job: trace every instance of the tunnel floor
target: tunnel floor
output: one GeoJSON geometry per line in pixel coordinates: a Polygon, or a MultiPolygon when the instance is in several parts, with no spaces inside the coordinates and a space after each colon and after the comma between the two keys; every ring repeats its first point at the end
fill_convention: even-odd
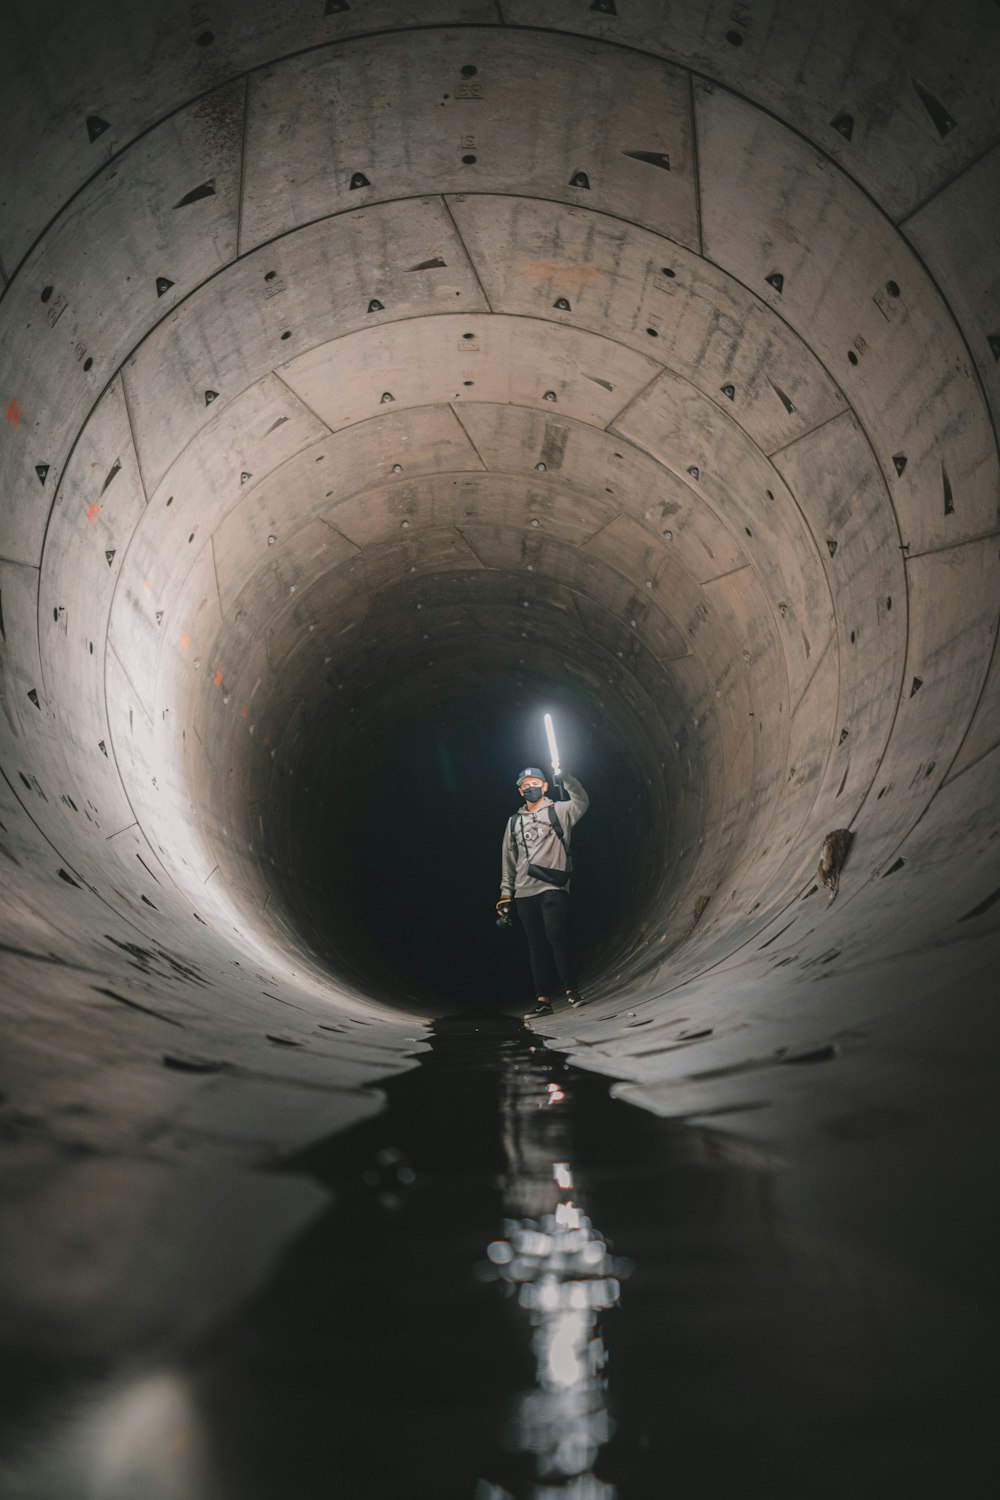
{"type": "Polygon", "coordinates": [[[388,1108],[374,1120],[318,1144],[279,1169],[313,1177],[329,1192],[329,1207],[282,1257],[258,1295],[169,1368],[33,1370],[8,1364],[7,1436],[0,1476],[8,1500],[132,1500],[268,1500],[279,1495],[384,1500],[636,1500],[652,1496],[968,1494],[985,1448],[990,1403],[986,1347],[886,1267],[785,1223],[774,1187],[783,1162],[725,1131],[725,1122],[668,1123],[609,1096],[608,1081],[571,1066],[514,1017],[482,1010],[438,1021],[420,1067],[387,1085],[388,1108]]]}

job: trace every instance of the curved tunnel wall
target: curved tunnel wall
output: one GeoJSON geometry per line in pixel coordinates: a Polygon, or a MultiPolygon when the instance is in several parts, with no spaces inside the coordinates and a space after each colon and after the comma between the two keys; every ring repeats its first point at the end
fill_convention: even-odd
{"type": "MultiPolygon", "coordinates": [[[[18,1031],[10,1062],[51,1138],[184,1120],[240,1158],[317,1133],[319,1109],[238,1112],[255,1069],[276,1088],[336,1078],[344,1121],[377,1106],[365,1086],[412,1054],[421,1012],[323,961],[270,865],[318,735],[341,753],[523,659],[574,684],[630,737],[657,854],[627,941],[588,976],[592,1007],[560,1039],[583,1061],[631,1082],[630,1097],[671,1113],[693,1110],[683,1026],[711,1032],[698,1068],[850,1032],[894,1011],[884,977],[900,954],[935,942],[939,965],[920,963],[916,999],[932,997],[942,972],[982,974],[996,878],[998,381],[996,9],[969,5],[942,21],[931,6],[837,12],[779,4],[735,22],[723,6],[598,5],[536,5],[214,7],[207,30],[103,6],[75,33],[23,34],[22,66],[8,87],[20,143],[5,165],[2,326],[3,835],[9,884],[3,954],[18,1031]],[[835,906],[813,878],[826,832],[856,834],[835,906]],[[185,1074],[168,1075],[142,1012],[173,1028],[185,1074]],[[195,1087],[196,1067],[221,1060],[247,1076],[195,1087]],[[110,1124],[66,1122],[81,1098],[110,1124]]],[[[725,1086],[704,1085],[697,1101],[725,1106],[725,1086]]]]}

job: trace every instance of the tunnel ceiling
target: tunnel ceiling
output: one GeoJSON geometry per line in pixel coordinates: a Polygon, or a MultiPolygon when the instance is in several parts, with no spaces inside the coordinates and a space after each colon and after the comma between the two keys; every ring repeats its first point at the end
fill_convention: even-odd
{"type": "MultiPolygon", "coordinates": [[[[652,993],[662,944],[673,983],[711,970],[808,893],[824,834],[840,826],[858,833],[840,900],[864,929],[879,880],[939,818],[942,829],[992,796],[1000,712],[995,666],[1000,318],[995,239],[999,175],[996,7],[592,4],[332,4],[151,7],[34,8],[6,88],[17,140],[4,163],[2,545],[4,822],[25,924],[44,948],[59,932],[85,944],[110,921],[218,967],[250,962],[323,996],[337,990],[285,923],[261,862],[262,809],[280,804],[311,734],[350,744],[350,714],[385,726],[523,659],[525,644],[633,726],[644,773],[675,795],[674,879],[640,943],[634,969],[652,993]]],[[[983,874],[980,849],[953,890],[960,903],[983,874]]]]}

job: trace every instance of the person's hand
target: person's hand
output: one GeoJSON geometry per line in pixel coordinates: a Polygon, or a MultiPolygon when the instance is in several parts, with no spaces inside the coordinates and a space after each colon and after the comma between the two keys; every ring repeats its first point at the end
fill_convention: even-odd
{"type": "Polygon", "coordinates": [[[511,898],[502,898],[496,902],[497,922],[497,926],[508,926],[512,924],[511,902],[511,898]]]}

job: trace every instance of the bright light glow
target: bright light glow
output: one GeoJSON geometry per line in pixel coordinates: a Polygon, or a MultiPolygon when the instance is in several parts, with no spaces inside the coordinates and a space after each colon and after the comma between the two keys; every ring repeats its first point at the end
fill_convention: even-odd
{"type": "Polygon", "coordinates": [[[535,1230],[521,1230],[514,1236],[513,1243],[518,1255],[542,1258],[548,1255],[552,1249],[550,1237],[535,1230]]]}
{"type": "Polygon", "coordinates": [[[553,771],[558,774],[561,765],[555,737],[551,713],[544,716],[544,721],[550,756],[553,771]]]}
{"type": "MultiPolygon", "coordinates": [[[[585,1211],[571,1200],[574,1176],[569,1161],[551,1162],[552,1182],[568,1200],[553,1203],[550,1212],[538,1212],[552,1192],[544,1187],[544,1157],[534,1156],[531,1172],[517,1159],[537,1208],[533,1217],[503,1219],[503,1239],[492,1242],[486,1254],[531,1321],[536,1386],[519,1397],[513,1423],[517,1451],[535,1456],[536,1481],[530,1492],[535,1500],[615,1500],[618,1490],[592,1473],[602,1447],[615,1431],[607,1406],[605,1366],[607,1357],[601,1331],[602,1313],[618,1304],[621,1289],[616,1275],[626,1263],[613,1255],[585,1211]]],[[[543,1084],[550,1104],[565,1096],[559,1082],[543,1084]]],[[[538,1105],[541,1081],[530,1090],[531,1105],[538,1105]]]]}
{"type": "Polygon", "coordinates": [[[554,1312],[558,1310],[560,1303],[560,1297],[559,1284],[554,1277],[546,1277],[538,1289],[536,1304],[543,1312],[554,1312]]]}
{"type": "Polygon", "coordinates": [[[593,1320],[584,1313],[575,1310],[558,1313],[553,1320],[546,1355],[546,1367],[543,1372],[543,1379],[553,1386],[565,1389],[585,1384],[589,1374],[585,1353],[593,1320]]]}
{"type": "Polygon", "coordinates": [[[566,1475],[579,1476],[585,1481],[588,1477],[584,1472],[590,1468],[597,1456],[597,1445],[590,1441],[586,1433],[581,1431],[568,1434],[559,1444],[553,1456],[553,1467],[556,1471],[566,1475]]]}
{"type": "Polygon", "coordinates": [[[549,1105],[564,1101],[566,1096],[557,1083],[549,1083],[547,1086],[549,1096],[548,1101],[549,1105]]]}

